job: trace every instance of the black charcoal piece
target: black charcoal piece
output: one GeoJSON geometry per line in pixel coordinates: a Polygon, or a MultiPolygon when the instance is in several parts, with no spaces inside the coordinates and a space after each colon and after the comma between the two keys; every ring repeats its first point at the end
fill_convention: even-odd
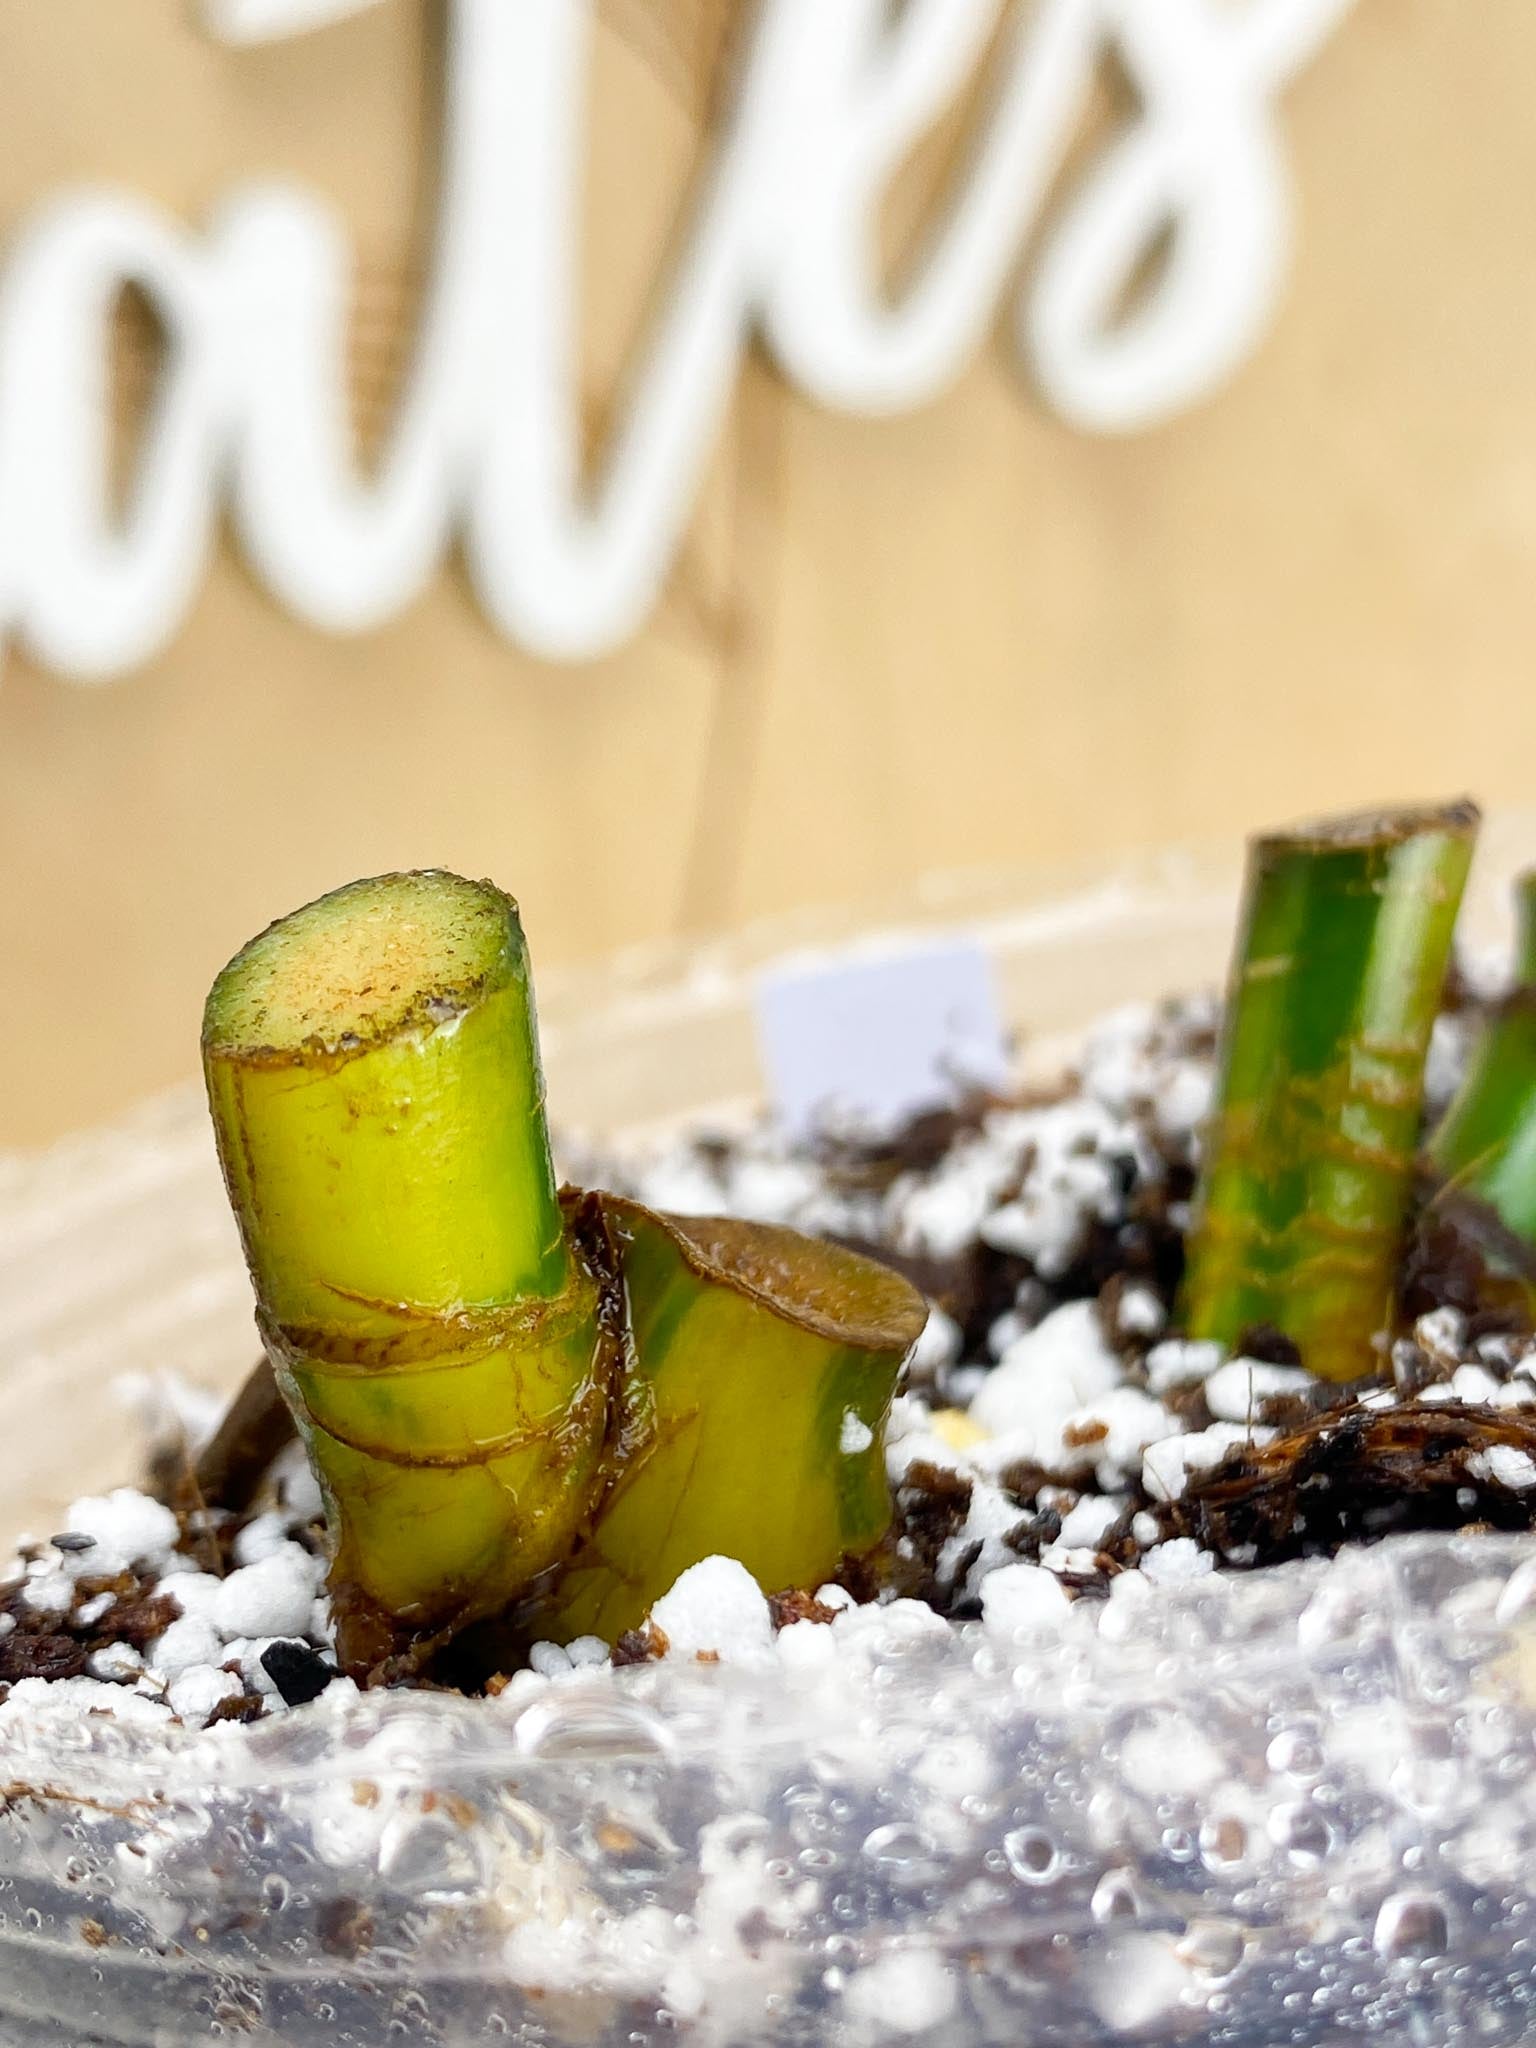
{"type": "Polygon", "coordinates": [[[339,1673],[315,1651],[302,1643],[278,1640],[262,1653],[261,1664],[286,1704],[291,1707],[306,1704],[318,1697],[339,1673]]]}

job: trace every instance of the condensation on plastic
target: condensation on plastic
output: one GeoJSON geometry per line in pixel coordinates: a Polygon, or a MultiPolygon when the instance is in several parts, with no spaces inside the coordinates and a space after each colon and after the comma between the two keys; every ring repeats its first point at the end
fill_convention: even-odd
{"type": "Polygon", "coordinates": [[[850,1653],[785,1671],[672,1664],[580,1677],[521,1707],[403,1694],[184,1736],[61,1715],[0,1732],[0,2036],[9,2046],[200,2043],[213,2036],[288,2044],[463,2043],[806,2043],[1215,2043],[1322,2048],[1366,2034],[1400,2044],[1515,2042],[1536,2026],[1536,1775],[1536,1572],[1531,1545],[1496,1538],[1405,1538],[1343,1558],[1067,1611],[1061,1625],[1005,1641],[907,1604],[852,1617],[850,1653]]]}
{"type": "MultiPolygon", "coordinates": [[[[1536,2026],[1536,1546],[1506,1539],[1423,1537],[1311,1564],[1072,1609],[1058,1626],[1008,1641],[904,1605],[837,1623],[851,1647],[832,1667],[801,1628],[793,1667],[658,1666],[581,1676],[519,1707],[411,1694],[347,1702],[338,1691],[297,1715],[199,1733],[42,1711],[0,1716],[0,2048],[169,2048],[220,2037],[305,2048],[386,2043],[790,2043],[1331,2044],[1369,2035],[1419,2048],[1516,2041],[1536,2026]]],[[[124,1367],[178,1366],[233,1379],[249,1357],[244,1286],[192,1103],[183,1097],[39,1162],[0,1162],[0,1414],[12,1445],[57,1434],[28,1427],[124,1367]]],[[[968,923],[987,939],[1013,1016],[1045,1041],[1113,1001],[1212,977],[1226,948],[1235,864],[1168,860],[1052,898],[1044,889],[938,891],[901,911],[903,923],[968,923]]],[[[674,976],[629,965],[603,984],[573,980],[546,1005],[552,1091],[597,1130],[751,1095],[749,975],[772,941],[692,961],[674,976]]],[[[89,1469],[37,1468],[26,1497],[38,1516],[107,1481],[108,1428],[89,1469]]],[[[1533,832],[1512,820],[1483,866],[1482,921],[1533,832]]]]}

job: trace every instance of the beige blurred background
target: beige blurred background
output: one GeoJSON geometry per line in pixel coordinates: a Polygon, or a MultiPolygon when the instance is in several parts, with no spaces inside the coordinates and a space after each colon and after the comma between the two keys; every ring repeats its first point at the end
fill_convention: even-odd
{"type": "MultiPolygon", "coordinates": [[[[1273,331],[1225,392],[1162,430],[1125,440],[1092,439],[1052,419],[999,339],[944,401],[910,416],[864,423],[814,409],[759,362],[744,379],[680,564],[650,625],[621,655],[581,669],[540,665],[495,638],[455,573],[385,633],[338,642],[288,620],[226,552],[175,645],[145,673],[91,689],[36,672],[13,651],[0,678],[0,1146],[40,1144],[192,1072],[201,993],[225,955],[270,917],[355,874],[433,861],[492,875],[521,896],[538,958],[564,962],[805,904],[866,898],[929,869],[988,867],[1219,835],[1321,806],[1469,788],[1493,802],[1530,801],[1536,752],[1536,237],[1536,10],[1524,0],[1365,0],[1285,96],[1283,125],[1300,197],[1294,276],[1273,331]]],[[[353,354],[359,431],[376,440],[406,353],[431,214],[438,0],[399,0],[318,35],[254,53],[215,48],[178,0],[0,0],[0,215],[9,227],[66,180],[117,180],[197,221],[227,185],[260,170],[297,174],[343,208],[360,256],[353,354]]],[[[597,431],[712,126],[746,0],[631,0],[605,7],[593,96],[586,384],[597,431]]],[[[119,329],[119,413],[130,421],[152,369],[152,339],[127,311],[119,329]]],[[[939,135],[891,207],[897,247],[955,138],[939,135]]]]}

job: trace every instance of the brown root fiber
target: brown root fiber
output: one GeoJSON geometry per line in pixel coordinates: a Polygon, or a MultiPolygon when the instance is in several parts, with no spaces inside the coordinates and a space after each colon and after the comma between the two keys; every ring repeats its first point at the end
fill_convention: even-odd
{"type": "Polygon", "coordinates": [[[1191,1475],[1181,1498],[1163,1509],[1178,1534],[1192,1537],[1231,1563],[1234,1551],[1256,1568],[1301,1556],[1331,1553],[1343,1545],[1409,1531],[1487,1526],[1504,1531],[1524,1531],[1536,1524],[1536,1486],[1519,1490],[1499,1481],[1485,1462],[1488,1451],[1501,1447],[1526,1453],[1536,1462],[1536,1414],[1413,1400],[1392,1408],[1357,1408],[1325,1414],[1260,1446],[1238,1449],[1208,1472],[1191,1475]]]}

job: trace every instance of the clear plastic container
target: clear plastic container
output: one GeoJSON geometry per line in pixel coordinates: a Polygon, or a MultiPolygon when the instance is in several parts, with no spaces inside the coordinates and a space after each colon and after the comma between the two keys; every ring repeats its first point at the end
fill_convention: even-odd
{"type": "Polygon", "coordinates": [[[8,2046],[197,2043],[219,2035],[289,2044],[710,2042],[1197,2043],[1516,2042],[1536,2023],[1535,1571],[1527,1543],[1414,1537],[1316,1565],[1069,1611],[1063,1624],[1013,1641],[903,1606],[859,1618],[859,1651],[828,1669],[808,1643],[794,1670],[673,1665],[576,1678],[522,1707],[413,1694],[321,1705],[268,1723],[181,1736],[64,1716],[0,1738],[0,2037],[8,2046]]]}
{"type": "MultiPolygon", "coordinates": [[[[0,2048],[249,2040],[284,2044],[553,2043],[1144,2043],[1514,2043],[1536,2028],[1536,1545],[1514,1539],[1421,1537],[1314,1563],[1079,1606],[1016,1638],[900,1604],[837,1624],[852,1646],[830,1665],[827,1630],[806,1626],[756,1668],[667,1664],[578,1675],[530,1700],[329,1694],[298,1714],[198,1733],[46,1710],[0,1718],[0,2048]]],[[[245,1288],[194,1099],[187,1096],[46,1160],[0,1168],[0,1417],[11,1443],[43,1445],[24,1485],[27,1516],[45,1530],[70,1494],[124,1475],[120,1424],[55,1449],[61,1403],[90,1420],[109,1372],[171,1364],[235,1379],[251,1355],[245,1288]]],[[[1169,859],[1076,884],[974,886],[788,937],[833,944],[867,922],[971,926],[991,947],[1007,1005],[1045,1063],[1067,1033],[1110,1003],[1212,978],[1228,945],[1236,858],[1169,859]]],[[[555,985],[544,1001],[552,1098],[597,1131],[739,1106],[753,1095],[749,981],[783,932],[681,963],[637,964],[555,985]]],[[[1502,881],[1536,835],[1514,820],[1490,836],[1472,924],[1491,932],[1502,881]]]]}

